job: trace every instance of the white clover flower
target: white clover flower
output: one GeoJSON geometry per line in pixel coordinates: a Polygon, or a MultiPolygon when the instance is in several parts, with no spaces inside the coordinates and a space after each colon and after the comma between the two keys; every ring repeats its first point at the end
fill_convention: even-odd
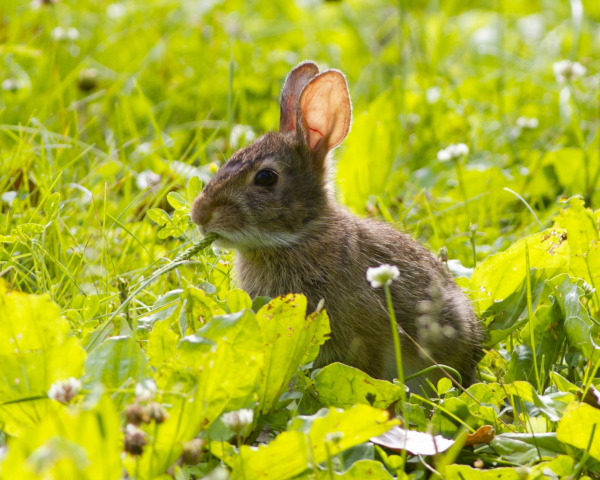
{"type": "Polygon", "coordinates": [[[144,379],[143,381],[136,384],[135,389],[136,400],[141,402],[150,401],[155,397],[157,390],[156,384],[153,379],[144,379]]]}
{"type": "Polygon", "coordinates": [[[586,73],[586,68],[578,62],[574,62],[569,60],[561,60],[553,64],[553,69],[554,75],[558,83],[564,83],[575,80],[582,76],[586,73]]]}
{"type": "Polygon", "coordinates": [[[79,39],[79,32],[76,28],[72,27],[71,27],[67,29],[66,34],[67,38],[72,41],[75,41],[79,39]]]}
{"type": "Polygon", "coordinates": [[[19,90],[20,86],[21,86],[18,80],[10,78],[6,79],[2,82],[2,89],[5,91],[11,92],[15,92],[19,90]]]}
{"type": "Polygon", "coordinates": [[[106,13],[109,18],[116,19],[123,17],[126,13],[126,7],[121,3],[113,3],[107,6],[106,13]]]}
{"type": "Polygon", "coordinates": [[[427,103],[432,104],[436,103],[441,97],[442,91],[440,87],[434,86],[427,89],[425,94],[427,103]]]}
{"type": "Polygon", "coordinates": [[[377,288],[384,285],[388,285],[395,279],[400,275],[399,269],[395,266],[385,264],[378,267],[371,267],[367,269],[366,278],[370,283],[373,288],[377,288]]]}
{"type": "Polygon", "coordinates": [[[442,162],[444,162],[462,157],[468,155],[469,149],[467,145],[463,143],[459,143],[457,144],[451,144],[446,148],[439,151],[437,155],[437,159],[442,162]]]}
{"type": "Polygon", "coordinates": [[[49,398],[65,404],[69,403],[79,392],[82,386],[81,381],[71,376],[69,379],[54,382],[50,387],[47,394],[49,398]]]}
{"type": "Polygon", "coordinates": [[[150,170],[145,170],[138,174],[136,178],[136,185],[140,190],[144,190],[149,187],[153,187],[159,184],[161,177],[160,175],[150,170]]]}
{"type": "Polygon", "coordinates": [[[252,424],[253,420],[253,410],[247,409],[240,409],[240,410],[228,412],[222,415],[221,419],[224,425],[237,434],[241,433],[247,426],[252,424]]]}
{"type": "Polygon", "coordinates": [[[4,202],[9,204],[9,205],[17,198],[18,192],[16,191],[8,191],[3,193],[0,197],[0,199],[4,202]]]}
{"type": "Polygon", "coordinates": [[[67,39],[67,32],[63,27],[59,26],[56,26],[51,32],[51,36],[54,40],[59,41],[63,41],[67,39]]]}
{"type": "Polygon", "coordinates": [[[256,136],[255,133],[250,126],[238,124],[233,126],[230,135],[230,143],[233,148],[237,148],[241,146],[245,143],[248,143],[254,140],[256,136]]]}
{"type": "Polygon", "coordinates": [[[539,122],[537,118],[533,117],[528,117],[522,116],[517,118],[516,123],[517,126],[522,129],[534,129],[538,127],[539,126],[539,122]]]}

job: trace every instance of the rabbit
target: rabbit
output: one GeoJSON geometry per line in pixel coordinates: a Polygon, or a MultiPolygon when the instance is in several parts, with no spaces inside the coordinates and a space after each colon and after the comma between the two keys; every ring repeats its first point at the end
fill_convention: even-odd
{"type": "MultiPolygon", "coordinates": [[[[464,386],[473,383],[476,365],[482,354],[483,330],[467,297],[456,284],[445,266],[439,259],[409,236],[384,223],[354,216],[337,202],[330,174],[330,152],[346,138],[351,125],[351,103],[345,76],[334,68],[320,73],[315,63],[307,60],[295,67],[286,78],[281,97],[279,131],[268,133],[234,154],[220,169],[193,202],[190,215],[202,234],[214,233],[218,235],[217,245],[235,250],[234,275],[240,286],[251,296],[263,295],[273,297],[290,293],[302,293],[307,297],[309,310],[315,310],[322,298],[330,319],[331,335],[322,347],[313,366],[320,367],[333,362],[340,362],[358,368],[375,378],[391,380],[397,376],[393,340],[384,290],[371,287],[365,278],[368,267],[390,264],[398,268],[401,274],[390,286],[395,313],[400,329],[404,376],[414,374],[435,362],[453,367],[459,372],[464,386]]],[[[418,377],[407,384],[413,390],[425,383],[425,378],[418,377]]],[[[438,368],[427,376],[434,382],[445,374],[438,368]]]]}

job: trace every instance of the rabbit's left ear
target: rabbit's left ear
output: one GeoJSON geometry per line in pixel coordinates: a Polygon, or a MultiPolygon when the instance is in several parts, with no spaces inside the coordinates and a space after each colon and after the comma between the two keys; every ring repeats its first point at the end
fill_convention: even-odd
{"type": "Polygon", "coordinates": [[[305,143],[311,151],[324,151],[325,154],[343,141],[349,132],[351,121],[351,103],[348,88],[345,77],[339,70],[329,70],[317,76],[309,82],[301,93],[297,112],[298,118],[296,124],[297,133],[304,137],[305,143]]]}
{"type": "Polygon", "coordinates": [[[286,132],[293,131],[296,129],[297,111],[299,99],[302,91],[309,81],[316,76],[319,72],[317,65],[311,61],[305,61],[296,66],[288,75],[284,84],[281,97],[280,112],[280,119],[279,132],[286,132]]]}

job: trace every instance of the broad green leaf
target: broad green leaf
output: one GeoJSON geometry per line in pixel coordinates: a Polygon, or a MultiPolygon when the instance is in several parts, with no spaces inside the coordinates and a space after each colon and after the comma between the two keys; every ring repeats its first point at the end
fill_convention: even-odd
{"type": "Polygon", "coordinates": [[[526,272],[526,247],[529,251],[530,266],[538,268],[548,278],[568,270],[569,254],[566,231],[561,229],[549,229],[542,232],[520,239],[505,251],[488,257],[481,263],[476,268],[471,279],[471,287],[474,293],[477,307],[480,312],[484,312],[496,302],[502,301],[521,288],[524,283],[526,272]]]}
{"type": "Polygon", "coordinates": [[[388,420],[388,413],[366,405],[359,404],[346,411],[337,410],[333,408],[321,410],[311,417],[297,417],[293,419],[289,428],[267,445],[256,447],[242,446],[239,456],[234,457],[234,466],[231,479],[287,480],[314,468],[329,457],[363,442],[388,430],[394,425],[398,424],[398,420],[388,420]]]}
{"type": "Polygon", "coordinates": [[[146,214],[150,219],[161,226],[171,225],[171,219],[165,211],[159,208],[154,208],[147,211],[146,214]]]}
{"type": "Polygon", "coordinates": [[[181,295],[183,314],[174,313],[179,316],[179,327],[181,332],[187,333],[191,333],[204,325],[208,322],[215,316],[222,315],[226,313],[224,309],[210,296],[204,291],[193,286],[190,286],[183,290],[183,294],[181,295]]]}
{"type": "MultiPolygon", "coordinates": [[[[527,328],[527,320],[528,312],[526,278],[523,282],[517,287],[515,291],[504,300],[495,302],[486,310],[483,316],[492,318],[488,322],[487,328],[488,338],[486,341],[486,346],[494,346],[506,338],[510,334],[524,326],[527,328]]],[[[547,297],[545,280],[546,276],[544,271],[533,268],[530,273],[532,311],[534,311],[541,300],[547,297]]]]}
{"type": "MultiPolygon", "coordinates": [[[[145,378],[147,374],[148,362],[146,356],[135,340],[128,336],[110,337],[89,353],[85,363],[85,383],[90,386],[101,382],[108,390],[121,389],[127,384],[133,385],[138,380],[145,378]]],[[[132,394],[124,396],[119,395],[122,401],[132,394]]]]}
{"type": "MultiPolygon", "coordinates": [[[[190,440],[210,427],[223,412],[245,408],[252,408],[257,402],[256,392],[264,369],[263,339],[254,312],[242,311],[235,314],[216,316],[193,334],[181,339],[173,352],[171,334],[167,334],[169,345],[165,348],[173,354],[171,360],[165,365],[158,367],[157,382],[163,392],[161,399],[164,404],[169,405],[169,418],[156,432],[153,451],[146,450],[140,460],[142,471],[152,472],[150,478],[166,470],[181,455],[182,442],[190,440]]],[[[154,361],[165,353],[155,350],[160,339],[151,337],[154,361]]],[[[126,464],[128,470],[135,473],[136,465],[133,461],[126,464]]],[[[166,327],[159,322],[157,326],[165,331],[166,327]]]]}
{"type": "MultiPolygon", "coordinates": [[[[347,470],[344,472],[334,472],[333,479],[348,480],[361,480],[365,479],[380,480],[392,480],[395,478],[389,473],[381,462],[368,459],[364,459],[356,462],[347,470]]],[[[316,474],[312,472],[300,477],[295,477],[295,480],[313,480],[316,474]]],[[[319,478],[323,477],[327,478],[328,472],[323,466],[319,475],[319,478]]]]}
{"type": "Polygon", "coordinates": [[[567,478],[573,472],[575,461],[576,460],[567,455],[560,455],[549,461],[542,462],[532,467],[528,478],[535,479],[539,479],[551,477],[550,472],[554,473],[558,478],[567,478]]]}
{"type": "Polygon", "coordinates": [[[496,435],[490,443],[496,453],[502,456],[506,460],[522,465],[536,463],[541,460],[547,458],[552,458],[559,454],[565,453],[565,448],[561,442],[554,433],[537,434],[521,433],[504,434],[496,435]]]}
{"type": "Polygon", "coordinates": [[[559,391],[566,392],[575,393],[579,390],[577,386],[570,382],[557,372],[551,371],[549,375],[553,383],[559,391]]]}
{"type": "Polygon", "coordinates": [[[155,323],[153,327],[148,340],[147,353],[150,364],[155,368],[159,368],[168,364],[174,360],[178,341],[178,335],[171,330],[169,320],[162,320],[155,323]]]}
{"type": "Polygon", "coordinates": [[[580,301],[584,294],[580,286],[565,274],[552,279],[551,283],[553,287],[552,294],[560,306],[564,316],[564,329],[568,340],[571,345],[580,350],[589,360],[600,347],[594,341],[592,334],[592,329],[594,324],[585,305],[580,301]]]}
{"type": "Polygon", "coordinates": [[[508,395],[516,395],[525,401],[533,404],[552,421],[558,421],[561,417],[565,408],[571,402],[576,398],[574,394],[565,392],[556,392],[545,395],[540,395],[530,383],[523,381],[516,381],[503,387],[508,395]]]}
{"type": "Polygon", "coordinates": [[[85,298],[82,310],[82,315],[84,320],[88,320],[94,317],[98,311],[100,307],[100,303],[98,295],[89,295],[85,298]]]}
{"type": "Polygon", "coordinates": [[[5,431],[12,435],[21,435],[25,428],[34,425],[47,416],[50,400],[45,397],[49,388],[53,382],[71,377],[79,378],[83,372],[85,353],[78,339],[72,335],[69,322],[60,316],[60,308],[46,295],[31,295],[9,290],[0,278],[0,423],[5,431]],[[33,397],[43,397],[38,400],[27,400],[33,397]]]}
{"type": "Polygon", "coordinates": [[[568,200],[569,208],[561,210],[554,220],[555,227],[567,230],[570,250],[570,272],[575,276],[583,278],[595,288],[600,288],[600,236],[599,231],[600,227],[592,211],[584,207],[584,200],[580,197],[573,197],[568,200]]]}
{"type": "Polygon", "coordinates": [[[196,176],[192,176],[188,182],[187,189],[187,193],[188,199],[191,203],[202,191],[203,187],[202,181],[196,176]]]}
{"type": "Polygon", "coordinates": [[[318,337],[317,333],[323,331],[322,322],[328,321],[325,314],[313,314],[306,317],[307,300],[303,295],[290,294],[283,297],[276,298],[260,309],[256,315],[264,340],[263,350],[265,354],[265,366],[259,387],[260,411],[265,412],[269,410],[288,386],[290,380],[305,357],[314,350],[313,344],[323,343],[324,339],[318,337]]]}
{"type": "Polygon", "coordinates": [[[177,237],[184,234],[184,232],[181,228],[177,227],[166,227],[161,229],[158,233],[158,237],[161,239],[165,239],[172,236],[177,237]]]}
{"type": "Polygon", "coordinates": [[[401,388],[387,381],[374,379],[365,373],[359,370],[340,363],[334,363],[321,369],[314,378],[314,384],[321,404],[326,407],[333,406],[343,408],[348,408],[357,403],[368,404],[378,408],[386,408],[401,398],[401,388]]]}
{"type": "MultiPolygon", "coordinates": [[[[579,193],[584,192],[586,187],[585,178],[585,169],[584,162],[587,162],[587,166],[590,172],[596,172],[598,165],[598,155],[595,149],[591,149],[586,156],[581,148],[573,147],[567,147],[547,152],[543,159],[543,165],[554,169],[558,182],[571,193],[579,193]]],[[[561,115],[564,111],[566,117],[571,115],[567,112],[572,111],[570,99],[570,91],[567,86],[561,92],[560,99],[561,115]]]]}
{"type": "Polygon", "coordinates": [[[435,408],[434,413],[431,419],[431,423],[435,426],[436,431],[445,436],[451,436],[456,434],[461,426],[459,419],[467,422],[470,416],[468,407],[465,401],[456,397],[450,397],[445,399],[441,403],[441,408],[435,408]]]}
{"type": "Polygon", "coordinates": [[[249,295],[244,291],[240,289],[232,289],[227,295],[226,300],[228,308],[231,313],[238,312],[244,309],[252,309],[252,301],[249,295]]]}
{"type": "Polygon", "coordinates": [[[556,436],[559,441],[576,447],[581,450],[588,451],[590,455],[600,462],[600,410],[584,403],[576,403],[574,402],[567,407],[562,418],[557,426],[556,436]],[[593,440],[592,433],[594,434],[593,440]]]}
{"type": "Polygon", "coordinates": [[[337,475],[333,478],[337,478],[345,480],[361,480],[365,479],[380,480],[393,480],[393,478],[390,474],[380,462],[372,460],[360,460],[352,465],[352,467],[342,474],[337,475]]]}
{"type": "Polygon", "coordinates": [[[141,323],[152,326],[155,322],[169,318],[175,311],[179,307],[182,296],[183,290],[179,289],[175,289],[165,293],[158,298],[154,303],[150,312],[138,320],[141,323]]]}
{"type": "Polygon", "coordinates": [[[167,195],[167,200],[170,205],[176,210],[189,210],[189,206],[185,198],[180,194],[176,192],[169,192],[167,195]]]}
{"type": "Polygon", "coordinates": [[[11,440],[6,459],[0,464],[0,479],[5,480],[63,479],[68,480],[82,479],[93,480],[117,480],[122,477],[122,467],[120,459],[122,448],[121,419],[110,398],[104,396],[97,405],[90,408],[78,406],[70,409],[54,401],[39,425],[28,430],[26,434],[11,440]]]}
{"type": "Polygon", "coordinates": [[[487,470],[478,469],[465,465],[452,464],[446,467],[444,474],[444,479],[449,480],[522,480],[523,476],[526,472],[522,472],[518,469],[506,467],[500,468],[495,468],[487,470]]]}

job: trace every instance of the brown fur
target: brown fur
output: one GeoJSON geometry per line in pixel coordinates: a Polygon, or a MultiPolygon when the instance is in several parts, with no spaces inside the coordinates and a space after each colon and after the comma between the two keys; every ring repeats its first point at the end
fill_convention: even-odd
{"type": "MultiPolygon", "coordinates": [[[[393,342],[383,289],[372,289],[366,279],[366,269],[386,263],[399,267],[400,277],[390,284],[395,313],[402,328],[426,350],[436,362],[451,366],[460,371],[464,384],[470,384],[481,353],[482,330],[469,301],[440,261],[410,237],[383,223],[355,217],[337,203],[327,173],[327,153],[346,136],[350,121],[350,103],[342,73],[330,71],[308,78],[307,71],[318,70],[311,64],[303,63],[289,74],[283,94],[281,131],[267,134],[248,147],[235,153],[214,177],[194,203],[191,217],[203,233],[219,233],[221,245],[237,249],[235,272],[240,285],[252,296],[265,295],[273,297],[291,292],[301,292],[307,296],[309,309],[315,309],[320,299],[324,299],[331,323],[331,339],[324,344],[317,360],[318,367],[338,360],[356,367],[375,377],[393,379],[395,372],[393,342]],[[279,173],[278,183],[271,187],[254,185],[254,174],[265,167],[279,173]]],[[[401,336],[405,374],[413,373],[431,364],[431,360],[416,348],[405,336],[401,336]]],[[[440,377],[440,373],[429,376],[434,380],[440,377]]]]}

